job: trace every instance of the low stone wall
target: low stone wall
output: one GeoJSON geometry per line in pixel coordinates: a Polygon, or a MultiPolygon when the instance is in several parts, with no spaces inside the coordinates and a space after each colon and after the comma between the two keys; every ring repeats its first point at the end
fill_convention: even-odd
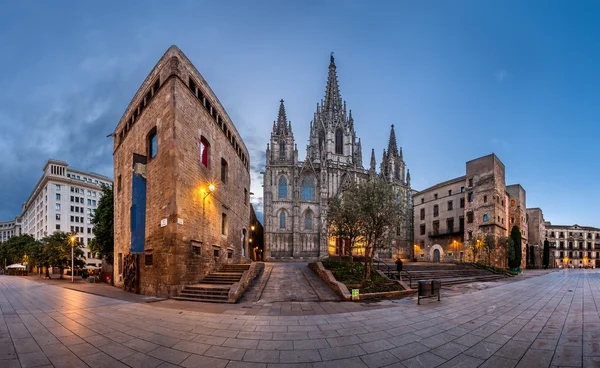
{"type": "Polygon", "coordinates": [[[239,282],[233,284],[230,288],[228,295],[228,303],[236,303],[243,294],[249,285],[252,281],[260,272],[264,267],[264,262],[252,262],[248,270],[244,271],[241,278],[239,282]]]}
{"type": "MultiPolygon", "coordinates": [[[[341,296],[345,301],[352,301],[352,296],[346,285],[336,280],[333,274],[330,270],[325,269],[321,262],[309,263],[309,266],[335,293],[341,296]]],[[[397,283],[405,290],[397,291],[359,294],[358,300],[377,299],[391,298],[393,297],[404,296],[416,293],[418,291],[410,288],[403,282],[396,280],[390,280],[397,283]]],[[[380,270],[374,270],[379,274],[387,278],[380,270]]]]}
{"type": "Polygon", "coordinates": [[[352,299],[351,294],[345,284],[342,283],[336,280],[331,271],[325,269],[321,262],[312,262],[314,263],[309,263],[309,267],[338,295],[344,300],[348,301],[352,299]]]}

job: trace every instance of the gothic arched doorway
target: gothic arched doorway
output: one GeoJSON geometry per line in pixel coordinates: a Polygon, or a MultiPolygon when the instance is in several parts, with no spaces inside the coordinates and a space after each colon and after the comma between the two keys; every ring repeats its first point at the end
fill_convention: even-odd
{"type": "Polygon", "coordinates": [[[433,261],[436,262],[440,262],[440,251],[437,249],[435,249],[433,253],[433,261]]]}

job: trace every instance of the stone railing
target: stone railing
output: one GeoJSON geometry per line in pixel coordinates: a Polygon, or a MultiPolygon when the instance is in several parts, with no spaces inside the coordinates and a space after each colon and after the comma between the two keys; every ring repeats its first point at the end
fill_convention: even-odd
{"type": "Polygon", "coordinates": [[[348,289],[346,285],[336,280],[331,271],[324,268],[323,264],[320,262],[309,263],[309,266],[329,287],[338,295],[344,300],[348,301],[352,299],[352,296],[348,289]]]}
{"type": "Polygon", "coordinates": [[[252,262],[248,270],[244,271],[240,280],[231,286],[228,295],[228,303],[236,303],[243,294],[249,285],[252,281],[260,272],[264,267],[264,262],[252,262]]]}

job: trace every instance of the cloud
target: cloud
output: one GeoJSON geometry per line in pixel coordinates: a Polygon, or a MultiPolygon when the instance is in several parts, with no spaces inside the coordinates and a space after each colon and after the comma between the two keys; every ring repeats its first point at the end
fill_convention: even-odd
{"type": "Polygon", "coordinates": [[[502,83],[509,75],[507,71],[503,69],[500,69],[495,72],[494,76],[497,82],[502,83]]]}

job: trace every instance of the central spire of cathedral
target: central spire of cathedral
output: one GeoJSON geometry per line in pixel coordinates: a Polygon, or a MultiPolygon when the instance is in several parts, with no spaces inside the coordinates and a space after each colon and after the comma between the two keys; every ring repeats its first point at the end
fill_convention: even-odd
{"type": "Polygon", "coordinates": [[[323,108],[325,111],[330,110],[341,110],[342,106],[342,100],[340,95],[335,62],[332,51],[330,58],[329,70],[324,103],[323,104],[323,108]]]}
{"type": "Polygon", "coordinates": [[[387,153],[393,157],[397,157],[398,156],[398,152],[396,138],[394,129],[394,125],[392,123],[391,128],[391,130],[388,144],[388,148],[387,153]]]}
{"type": "Polygon", "coordinates": [[[291,123],[292,122],[288,123],[283,99],[281,99],[280,104],[277,121],[274,125],[274,132],[275,132],[279,135],[286,135],[291,133],[291,123]]]}

